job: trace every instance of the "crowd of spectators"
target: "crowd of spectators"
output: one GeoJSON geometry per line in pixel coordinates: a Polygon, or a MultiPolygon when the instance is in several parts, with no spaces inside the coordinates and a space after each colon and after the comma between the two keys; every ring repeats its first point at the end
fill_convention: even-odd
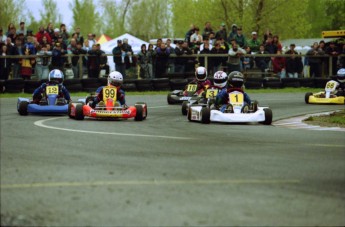
{"type": "MultiPolygon", "coordinates": [[[[193,72],[196,65],[207,65],[210,74],[219,70],[228,72],[235,71],[245,71],[255,68],[259,69],[263,74],[270,72],[282,78],[286,77],[295,78],[300,77],[306,65],[310,68],[308,77],[321,77],[324,72],[328,73],[329,62],[327,58],[321,58],[317,56],[332,56],[332,74],[334,75],[339,67],[345,67],[344,58],[337,56],[345,53],[345,44],[337,45],[333,42],[327,44],[323,41],[315,42],[304,58],[295,50],[295,44],[291,44],[288,50],[284,51],[278,35],[274,35],[267,29],[261,42],[256,31],[251,32],[251,37],[247,37],[243,34],[242,27],[233,24],[228,33],[225,23],[221,23],[218,30],[214,30],[210,22],[206,22],[203,29],[192,24],[186,33],[184,39],[175,43],[177,47],[172,47],[173,40],[168,39],[164,43],[162,39],[158,39],[155,46],[151,44],[147,46],[143,44],[138,54],[134,55],[132,48],[128,43],[127,39],[117,41],[117,46],[112,50],[114,67],[126,77],[127,70],[132,67],[138,66],[141,78],[149,78],[162,77],[169,73],[184,73],[193,72]],[[207,60],[203,54],[208,54],[207,60]],[[278,55],[272,57],[266,55],[278,55]]],[[[79,27],[73,32],[68,32],[65,24],[61,24],[58,29],[50,22],[46,27],[40,26],[37,33],[25,27],[25,22],[20,22],[18,30],[13,23],[9,24],[6,32],[0,27],[0,56],[8,56],[15,55],[24,56],[36,55],[36,58],[24,58],[6,57],[0,58],[0,79],[7,80],[11,74],[13,78],[30,79],[33,74],[39,79],[46,79],[50,70],[59,69],[65,73],[66,69],[71,69],[75,79],[86,72],[89,78],[99,77],[101,70],[105,69],[105,74],[109,74],[109,63],[105,54],[101,49],[101,45],[97,43],[95,34],[89,33],[84,39],[79,27]],[[66,54],[73,54],[66,58],[66,54]]]]}

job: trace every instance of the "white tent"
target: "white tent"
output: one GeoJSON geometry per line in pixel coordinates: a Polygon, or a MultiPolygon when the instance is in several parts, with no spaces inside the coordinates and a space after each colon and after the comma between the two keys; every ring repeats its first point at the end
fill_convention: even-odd
{"type": "MultiPolygon", "coordinates": [[[[138,38],[127,33],[126,33],[109,41],[102,44],[101,45],[101,50],[102,50],[107,54],[111,54],[113,49],[117,46],[117,40],[119,40],[128,39],[128,44],[132,46],[132,49],[135,55],[136,54],[141,50],[141,45],[144,44],[145,44],[148,49],[148,47],[149,43],[138,38]]],[[[108,63],[110,67],[111,71],[115,69],[115,67],[112,56],[108,56],[108,63]]]]}

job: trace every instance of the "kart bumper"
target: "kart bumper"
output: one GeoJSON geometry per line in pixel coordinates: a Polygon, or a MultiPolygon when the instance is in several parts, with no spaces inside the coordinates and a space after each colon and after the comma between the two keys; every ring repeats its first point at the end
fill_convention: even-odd
{"type": "Polygon", "coordinates": [[[314,95],[310,95],[312,96],[309,96],[309,103],[316,104],[345,104],[345,98],[344,96],[340,96],[333,98],[320,98],[314,96],[314,95]]]}

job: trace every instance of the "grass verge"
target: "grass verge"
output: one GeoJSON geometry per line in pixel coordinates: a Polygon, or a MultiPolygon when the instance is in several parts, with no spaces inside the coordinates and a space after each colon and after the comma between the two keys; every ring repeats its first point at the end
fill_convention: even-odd
{"type": "MultiPolygon", "coordinates": [[[[249,94],[266,93],[296,93],[301,92],[299,93],[308,92],[317,92],[323,89],[315,88],[289,88],[275,89],[271,89],[267,88],[269,89],[248,89],[244,90],[249,94]]],[[[125,95],[167,95],[169,91],[154,91],[136,92],[129,91],[125,93],[127,94],[125,95]]],[[[0,93],[0,98],[11,98],[24,97],[28,98],[33,96],[29,93],[0,93]]],[[[85,92],[71,92],[71,96],[82,97],[86,96],[91,93],[85,92]]]]}
{"type": "Polygon", "coordinates": [[[305,123],[313,125],[316,125],[328,127],[340,127],[345,128],[345,110],[340,111],[332,112],[331,114],[327,115],[315,116],[311,116],[304,120],[305,123]]]}

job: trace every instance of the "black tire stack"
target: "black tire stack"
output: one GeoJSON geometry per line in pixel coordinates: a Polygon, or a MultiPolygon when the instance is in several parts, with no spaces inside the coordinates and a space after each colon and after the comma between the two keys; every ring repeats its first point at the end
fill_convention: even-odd
{"type": "Polygon", "coordinates": [[[300,87],[300,83],[299,78],[282,78],[282,81],[283,87],[289,87],[298,88],[300,87]]]}
{"type": "Polygon", "coordinates": [[[152,91],[153,89],[153,88],[152,84],[151,79],[139,79],[141,80],[136,80],[136,87],[138,91],[152,91]]]}
{"type": "Polygon", "coordinates": [[[25,81],[22,79],[12,79],[5,81],[5,92],[12,93],[19,93],[23,92],[23,91],[25,85],[25,81]]]}
{"type": "Polygon", "coordinates": [[[137,91],[136,80],[132,79],[125,79],[123,84],[122,87],[125,91],[137,91]]]}
{"type": "Polygon", "coordinates": [[[35,89],[36,89],[41,85],[41,81],[35,80],[27,80],[26,82],[25,80],[24,91],[26,93],[33,93],[35,89]]]}
{"type": "Polygon", "coordinates": [[[88,78],[86,79],[82,79],[81,81],[83,88],[83,90],[87,92],[91,92],[96,91],[98,87],[103,86],[106,84],[101,84],[101,81],[100,83],[99,78],[88,78]]]}
{"type": "Polygon", "coordinates": [[[266,88],[280,88],[282,87],[282,83],[280,78],[276,77],[265,77],[263,81],[263,87],[266,88]]]}
{"type": "Polygon", "coordinates": [[[79,79],[66,79],[64,82],[64,86],[66,87],[69,92],[78,92],[83,90],[83,85],[82,87],[81,80],[79,79]]]}
{"type": "Polygon", "coordinates": [[[170,82],[170,86],[172,90],[183,90],[188,83],[188,79],[171,79],[170,82]]]}
{"type": "Polygon", "coordinates": [[[171,89],[170,87],[170,83],[168,78],[156,78],[158,79],[154,79],[153,78],[152,83],[154,90],[161,91],[165,90],[169,90],[171,89]]]}

